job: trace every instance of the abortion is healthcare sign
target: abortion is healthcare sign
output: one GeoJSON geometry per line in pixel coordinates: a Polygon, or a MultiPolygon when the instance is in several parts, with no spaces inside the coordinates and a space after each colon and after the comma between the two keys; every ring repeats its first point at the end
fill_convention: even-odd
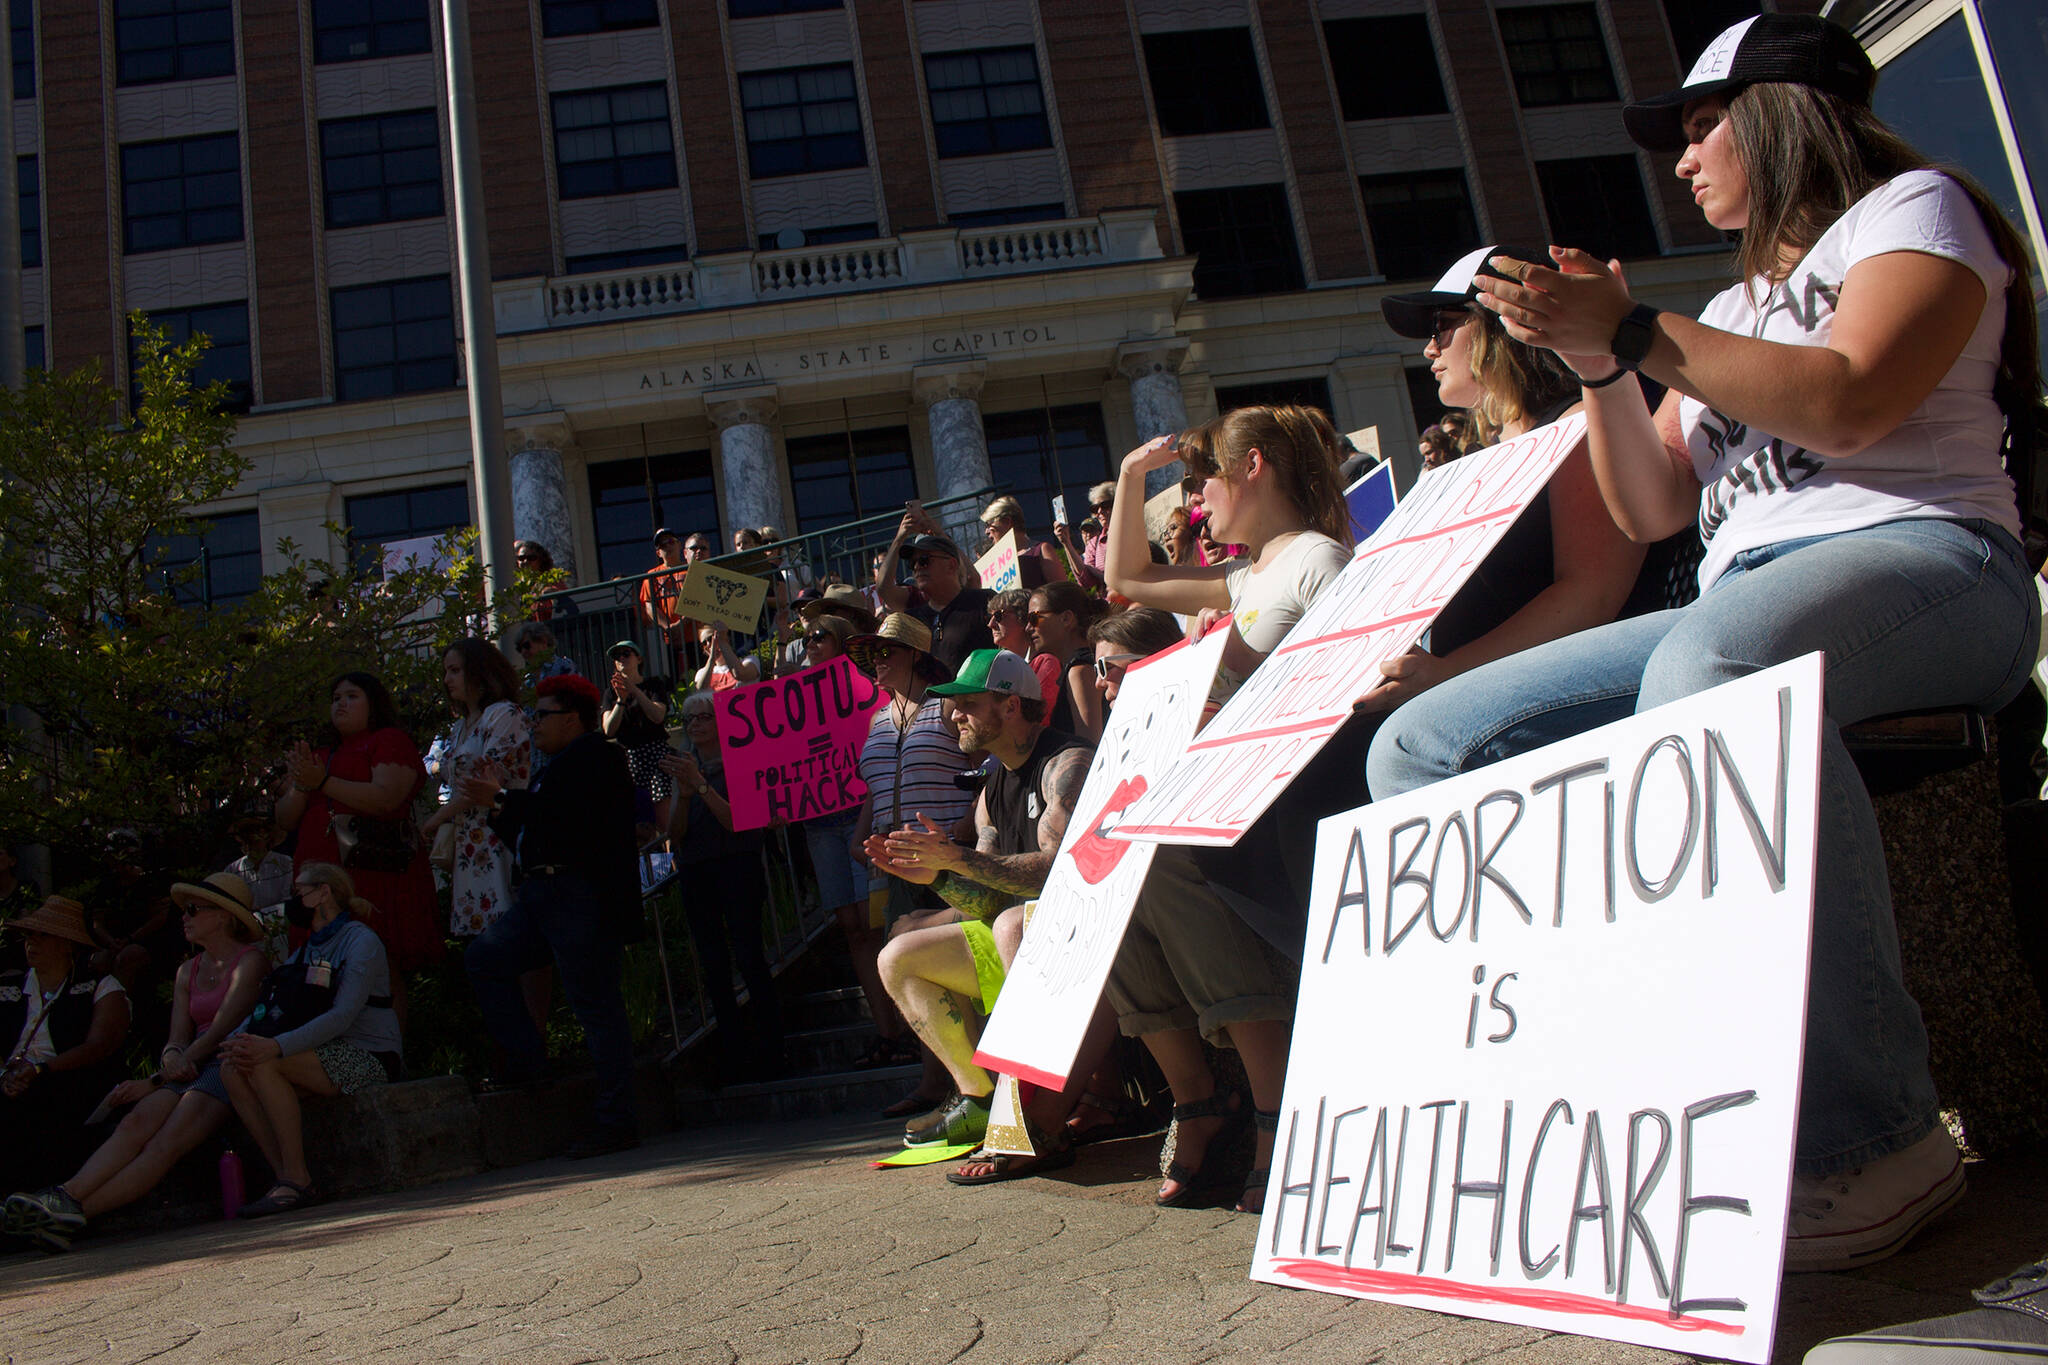
{"type": "Polygon", "coordinates": [[[1233,845],[1352,713],[1353,702],[1383,679],[1378,666],[1412,647],[1584,436],[1584,417],[1578,413],[1429,472],[1392,510],[1276,648],[1129,814],[1122,837],[1180,844],[1233,845]]]}
{"type": "Polygon", "coordinates": [[[1811,655],[1592,732],[1321,822],[1290,1065],[1252,1278],[1743,1362],[1771,1357],[1799,1092],[1812,906],[1822,695],[1820,655],[1811,655]]]}
{"type": "Polygon", "coordinates": [[[1119,688],[1078,803],[975,1058],[979,1065],[1056,1089],[1064,1086],[1157,849],[1113,837],[1124,810],[1147,790],[1149,780],[1181,752],[1194,733],[1229,631],[1220,625],[1199,641],[1179,644],[1130,666],[1119,688]]]}
{"type": "Polygon", "coordinates": [[[798,821],[857,807],[868,789],[854,774],[874,715],[886,698],[873,681],[844,657],[769,681],[727,689],[717,694],[720,738],[735,829],[762,828],[779,819],[798,821]]]}

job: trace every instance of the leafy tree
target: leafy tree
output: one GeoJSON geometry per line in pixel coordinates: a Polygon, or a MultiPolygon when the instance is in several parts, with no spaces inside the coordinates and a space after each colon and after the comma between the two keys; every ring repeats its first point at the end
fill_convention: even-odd
{"type": "Polygon", "coordinates": [[[173,865],[195,867],[218,851],[231,821],[260,803],[283,750],[324,723],[331,680],[344,670],[365,669],[383,677],[422,742],[447,722],[439,662],[448,642],[481,626],[482,577],[470,531],[445,540],[446,567],[410,566],[385,577],[380,566],[310,559],[288,542],[279,542],[286,563],[243,602],[201,610],[175,600],[200,567],[167,573],[159,549],[163,538],[205,532],[195,508],[233,493],[251,465],[232,445],[235,420],[220,409],[225,386],[192,383],[204,338],[175,347],[137,315],[138,401],[124,422],[120,396],[91,368],[62,375],[32,372],[24,390],[0,395],[0,693],[15,709],[0,734],[0,833],[88,857],[111,826],[134,825],[160,837],[173,865]]]}

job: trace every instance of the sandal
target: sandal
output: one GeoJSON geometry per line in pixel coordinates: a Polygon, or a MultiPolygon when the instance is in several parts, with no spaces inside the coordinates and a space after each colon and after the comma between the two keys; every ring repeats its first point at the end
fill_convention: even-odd
{"type": "Polygon", "coordinates": [[[1037,1153],[1029,1156],[978,1149],[966,1158],[966,1165],[983,1164],[992,1169],[981,1175],[964,1175],[964,1166],[949,1172],[946,1177],[949,1182],[961,1186],[984,1185],[1049,1173],[1072,1165],[1075,1160],[1074,1144],[1063,1135],[1059,1138],[1050,1138],[1027,1120],[1024,1127],[1037,1153]]]}
{"type": "Polygon", "coordinates": [[[1080,1109],[1090,1109],[1108,1116],[1108,1121],[1078,1127],[1071,1117],[1065,1127],[1067,1139],[1074,1147],[1152,1134],[1160,1131],[1160,1126],[1149,1117],[1144,1108],[1125,1095],[1106,1096],[1089,1093],[1083,1095],[1077,1107],[1077,1117],[1080,1109]]]}
{"type": "Polygon", "coordinates": [[[1176,1122],[1213,1117],[1224,1118],[1224,1125],[1210,1138],[1201,1167],[1189,1168],[1177,1158],[1170,1162],[1165,1178],[1177,1182],[1181,1187],[1171,1195],[1155,1195],[1155,1204],[1160,1207],[1177,1208],[1205,1207],[1215,1202],[1213,1193],[1226,1182],[1219,1163],[1207,1159],[1216,1143],[1228,1140],[1243,1123],[1245,1106],[1238,1091],[1219,1089],[1207,1099],[1173,1105],[1172,1117],[1176,1122]]]}
{"type": "Polygon", "coordinates": [[[264,1197],[242,1207],[237,1216],[244,1219],[259,1218],[304,1208],[318,1202],[318,1193],[311,1183],[303,1185],[280,1179],[264,1197]]]}
{"type": "MultiPolygon", "coordinates": [[[[1234,1207],[1234,1212],[1258,1215],[1263,1213],[1263,1202],[1270,1175],[1270,1155],[1267,1164],[1255,1167],[1247,1173],[1241,1195],[1234,1207]],[[1256,1195],[1258,1207],[1248,1207],[1256,1195]]],[[[1256,1133],[1277,1136],[1279,1111],[1266,1112],[1255,1108],[1252,1112],[1252,1120],[1256,1133]]]]}

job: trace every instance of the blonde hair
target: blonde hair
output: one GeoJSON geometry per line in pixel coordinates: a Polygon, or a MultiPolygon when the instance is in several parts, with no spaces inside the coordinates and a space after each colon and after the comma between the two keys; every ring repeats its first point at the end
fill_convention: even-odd
{"type": "Polygon", "coordinates": [[[1351,532],[1350,517],[1343,496],[1337,433],[1326,415],[1317,409],[1291,405],[1239,407],[1180,435],[1179,453],[1191,475],[1232,477],[1242,467],[1250,451],[1257,449],[1279,477],[1280,487],[1301,520],[1313,530],[1348,545],[1351,532]]]}
{"type": "Polygon", "coordinates": [[[333,892],[340,905],[358,918],[368,918],[376,915],[376,908],[372,903],[356,894],[354,883],[346,870],[336,864],[320,862],[305,863],[295,875],[295,882],[326,886],[333,892]]]}
{"type": "Polygon", "coordinates": [[[1007,495],[996,498],[982,513],[981,520],[985,523],[992,518],[1006,517],[1014,521],[1021,527],[1024,520],[1021,506],[1015,497],[1007,495]]]}
{"type": "Polygon", "coordinates": [[[1470,309],[1476,327],[1470,350],[1470,372],[1483,391],[1479,403],[1468,411],[1480,446],[1497,442],[1504,427],[1518,423],[1534,423],[1540,416],[1566,402],[1576,400],[1581,389],[1577,375],[1551,350],[1526,345],[1508,335],[1496,314],[1485,308],[1470,309]]]}

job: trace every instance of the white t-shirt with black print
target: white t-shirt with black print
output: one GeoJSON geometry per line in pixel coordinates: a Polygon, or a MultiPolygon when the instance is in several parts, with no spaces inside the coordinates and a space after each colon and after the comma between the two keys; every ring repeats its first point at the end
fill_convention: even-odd
{"type": "Polygon", "coordinates": [[[1748,427],[1687,396],[1680,401],[1680,423],[1702,491],[1698,528],[1707,548],[1698,578],[1704,591],[1740,551],[1787,540],[1830,534],[1916,517],[1983,518],[2018,534],[2015,494],[1998,458],[2004,421],[1991,395],[2005,322],[2004,290],[2012,276],[1970,198],[1954,180],[1933,171],[1911,171],[1870,192],[1825,232],[1784,283],[1766,293],[1762,281],[1732,287],[1711,301],[1699,320],[1721,330],[1781,343],[1827,345],[1843,279],[1857,262],[1892,252],[1912,251],[1961,262],[1982,280],[1986,293],[1983,311],[1959,358],[1928,399],[1898,427],[1852,458],[1833,460],[1748,427]]]}

